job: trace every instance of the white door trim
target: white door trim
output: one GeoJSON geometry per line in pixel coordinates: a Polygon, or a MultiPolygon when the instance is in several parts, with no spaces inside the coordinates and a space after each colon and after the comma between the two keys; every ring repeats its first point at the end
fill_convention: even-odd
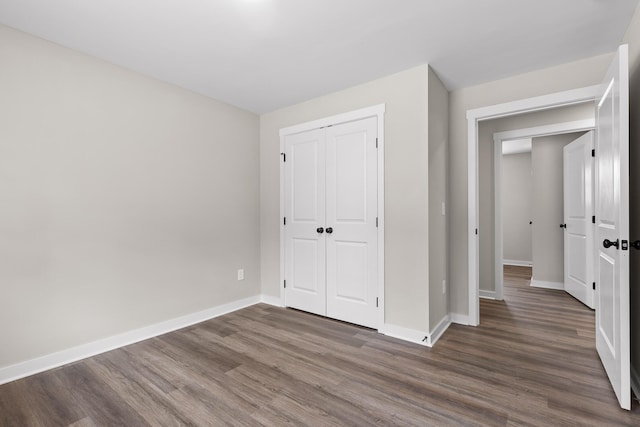
{"type": "Polygon", "coordinates": [[[599,85],[587,87],[490,106],[467,110],[468,130],[468,262],[468,306],[469,324],[476,327],[479,323],[479,240],[476,232],[478,225],[478,122],[486,120],[559,107],[586,102],[594,101],[598,93],[599,85]]]}
{"type": "Polygon", "coordinates": [[[494,133],[494,218],[495,224],[494,229],[495,253],[494,257],[495,271],[495,299],[499,300],[503,300],[503,275],[498,273],[502,270],[504,264],[503,241],[502,195],[502,143],[506,141],[520,139],[528,139],[545,136],[593,130],[595,127],[595,119],[590,119],[560,123],[548,125],[494,133]]]}
{"type": "MultiPolygon", "coordinates": [[[[377,231],[378,247],[378,298],[378,331],[382,333],[385,325],[384,306],[385,287],[384,272],[384,208],[384,122],[385,104],[377,105],[303,123],[280,129],[280,153],[284,153],[284,140],[286,136],[324,127],[373,117],[377,117],[377,136],[378,140],[377,161],[377,195],[378,227],[377,231]]],[[[284,226],[283,219],[285,215],[284,194],[284,171],[282,157],[280,162],[280,232],[280,305],[285,306],[284,292],[285,262],[284,226]]]]}

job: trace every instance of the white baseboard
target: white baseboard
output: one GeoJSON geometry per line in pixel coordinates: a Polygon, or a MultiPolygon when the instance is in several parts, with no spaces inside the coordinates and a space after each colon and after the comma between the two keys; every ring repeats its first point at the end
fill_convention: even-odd
{"type": "Polygon", "coordinates": [[[470,325],[469,319],[468,315],[465,315],[457,313],[450,313],[449,316],[451,323],[453,323],[466,326],[470,325]]]}
{"type": "Polygon", "coordinates": [[[528,267],[532,267],[532,261],[517,260],[507,259],[503,259],[503,265],[519,266],[528,267]]]}
{"type": "Polygon", "coordinates": [[[531,280],[530,286],[538,288],[550,289],[559,290],[564,290],[564,283],[560,282],[552,282],[536,280],[531,280]]]}
{"type": "Polygon", "coordinates": [[[278,307],[284,307],[280,297],[276,297],[268,295],[262,294],[260,297],[260,302],[270,305],[278,307]]]}
{"type": "Polygon", "coordinates": [[[633,392],[636,397],[637,400],[640,400],[640,378],[638,374],[633,365],[630,366],[631,370],[631,387],[633,392]]]}
{"type": "Polygon", "coordinates": [[[222,305],[152,325],[71,348],[8,366],[0,368],[0,385],[93,356],[128,345],[164,334],[226,314],[258,303],[263,299],[259,295],[247,298],[222,305]]]}
{"type": "Polygon", "coordinates": [[[444,333],[448,328],[451,324],[451,321],[449,315],[445,315],[432,331],[429,336],[428,343],[429,346],[433,346],[444,333]]]}
{"type": "Polygon", "coordinates": [[[479,293],[479,297],[482,298],[496,300],[496,293],[497,292],[493,291],[482,290],[480,288],[479,293]]]}
{"type": "Polygon", "coordinates": [[[429,338],[429,334],[423,331],[416,330],[386,323],[383,329],[379,329],[379,332],[385,335],[418,344],[425,346],[431,346],[428,344],[429,338]]]}

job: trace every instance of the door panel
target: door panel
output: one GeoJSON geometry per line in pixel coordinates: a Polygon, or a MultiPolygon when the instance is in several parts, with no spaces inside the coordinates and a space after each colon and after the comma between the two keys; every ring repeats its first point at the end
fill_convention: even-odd
{"type": "Polygon", "coordinates": [[[629,302],[629,265],[628,252],[621,241],[628,241],[629,223],[629,196],[628,167],[629,158],[628,61],[628,48],[625,44],[619,48],[603,82],[596,110],[596,157],[595,204],[596,226],[595,231],[596,329],[596,348],[621,407],[630,410],[630,345],[629,302]],[[605,247],[605,239],[619,244],[605,247]]]}
{"type": "Polygon", "coordinates": [[[336,258],[335,287],[336,298],[347,302],[352,302],[366,305],[368,292],[367,281],[367,258],[368,248],[366,243],[356,242],[352,242],[334,241],[336,258]]]}
{"type": "Polygon", "coordinates": [[[588,132],[563,148],[564,222],[567,226],[564,230],[564,283],[566,291],[584,304],[591,308],[595,308],[594,301],[592,262],[593,228],[591,219],[592,213],[592,161],[591,152],[593,145],[593,132],[588,132]]]}
{"type": "Polygon", "coordinates": [[[326,236],[327,242],[327,316],[373,328],[377,327],[376,302],[378,285],[377,278],[377,230],[376,226],[377,206],[377,151],[376,147],[377,121],[374,117],[354,122],[333,126],[327,129],[326,140],[327,155],[326,159],[327,171],[326,197],[327,227],[333,228],[333,233],[326,236]]]}
{"type": "Polygon", "coordinates": [[[284,143],[286,159],[284,163],[285,175],[285,276],[287,280],[285,291],[285,305],[320,315],[326,315],[326,290],[325,283],[326,245],[324,234],[317,233],[316,228],[325,226],[325,164],[324,130],[314,130],[308,132],[287,136],[284,143]]]}
{"type": "Polygon", "coordinates": [[[298,143],[292,143],[290,150],[290,159],[293,177],[292,184],[292,193],[291,204],[292,212],[291,219],[297,224],[306,223],[317,223],[319,218],[320,213],[318,207],[319,199],[318,184],[320,171],[318,169],[320,158],[318,152],[321,148],[318,140],[313,139],[305,140],[298,143]]]}
{"type": "Polygon", "coordinates": [[[318,274],[319,264],[318,262],[320,253],[319,246],[319,239],[308,239],[292,238],[292,264],[293,270],[292,281],[290,284],[292,290],[307,292],[316,295],[321,291],[318,274]]]}

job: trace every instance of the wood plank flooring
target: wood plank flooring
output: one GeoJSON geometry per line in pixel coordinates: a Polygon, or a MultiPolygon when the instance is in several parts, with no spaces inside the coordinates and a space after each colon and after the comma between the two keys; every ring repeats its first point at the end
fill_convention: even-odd
{"type": "Polygon", "coordinates": [[[640,409],[636,401],[631,412],[620,410],[594,348],[594,313],[562,291],[530,288],[527,268],[509,268],[505,273],[505,301],[481,300],[481,325],[475,328],[453,325],[432,349],[389,338],[367,329],[291,310],[259,304],[200,324],[8,384],[0,386],[0,426],[145,426],[288,425],[341,426],[397,425],[413,426],[486,425],[495,426],[640,425],[640,409]]]}

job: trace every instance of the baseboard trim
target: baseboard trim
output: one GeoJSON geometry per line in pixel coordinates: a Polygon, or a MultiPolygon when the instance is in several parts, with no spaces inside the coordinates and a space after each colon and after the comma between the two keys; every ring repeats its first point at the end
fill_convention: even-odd
{"type": "Polygon", "coordinates": [[[549,289],[560,290],[564,290],[564,283],[560,282],[552,282],[536,280],[531,280],[530,286],[538,288],[549,289]]]}
{"type": "Polygon", "coordinates": [[[429,334],[423,331],[413,329],[385,323],[384,328],[379,330],[379,332],[391,337],[399,339],[421,345],[425,346],[429,346],[429,334]]]}
{"type": "Polygon", "coordinates": [[[470,325],[469,318],[469,317],[470,316],[457,313],[450,313],[449,316],[451,323],[453,323],[466,326],[470,325]]]}
{"type": "Polygon", "coordinates": [[[634,394],[637,400],[640,400],[640,378],[638,374],[633,365],[630,366],[631,380],[631,387],[634,394]]]}
{"type": "Polygon", "coordinates": [[[270,305],[278,307],[284,307],[284,305],[282,302],[280,297],[276,297],[268,295],[262,294],[260,297],[260,302],[270,305]]]}
{"type": "Polygon", "coordinates": [[[479,290],[479,297],[482,298],[487,299],[496,300],[496,293],[495,291],[479,290]]]}
{"type": "Polygon", "coordinates": [[[503,259],[503,265],[518,266],[528,267],[532,267],[532,262],[530,261],[516,260],[507,259],[503,259]]]}
{"type": "Polygon", "coordinates": [[[441,337],[451,324],[451,321],[449,315],[445,315],[432,331],[429,336],[428,343],[429,346],[433,346],[441,337]]]}
{"type": "Polygon", "coordinates": [[[74,347],[26,361],[0,368],[0,385],[42,372],[138,342],[186,327],[253,305],[262,301],[262,297],[257,295],[229,303],[134,330],[74,347]]]}

